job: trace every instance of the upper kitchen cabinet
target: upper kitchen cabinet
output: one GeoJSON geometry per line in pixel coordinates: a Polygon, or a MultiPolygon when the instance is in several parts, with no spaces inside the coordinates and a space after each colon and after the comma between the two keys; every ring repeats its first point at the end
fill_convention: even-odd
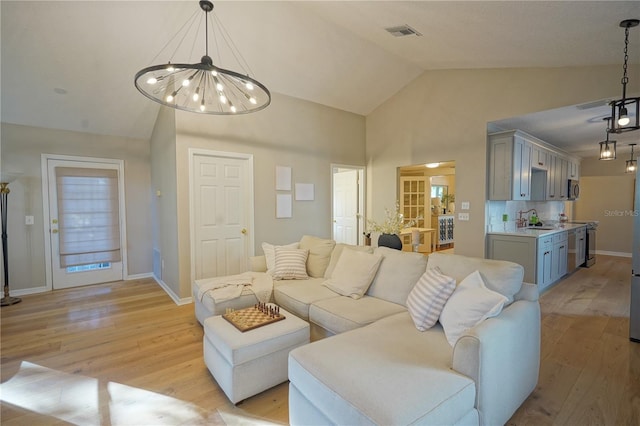
{"type": "Polygon", "coordinates": [[[516,131],[509,131],[489,134],[489,200],[529,200],[531,191],[531,166],[532,146],[522,132],[516,131]]]}
{"type": "Polygon", "coordinates": [[[564,201],[568,200],[568,188],[569,180],[577,180],[579,176],[579,159],[519,130],[513,130],[488,134],[489,164],[489,200],[505,200],[564,201]]]}

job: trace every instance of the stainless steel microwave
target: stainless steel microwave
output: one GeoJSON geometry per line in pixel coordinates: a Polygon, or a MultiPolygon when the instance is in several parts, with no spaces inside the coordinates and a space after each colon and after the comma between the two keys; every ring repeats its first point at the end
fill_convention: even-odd
{"type": "Polygon", "coordinates": [[[568,199],[571,200],[575,200],[579,198],[580,191],[579,182],[578,180],[569,180],[568,183],[568,199]]]}

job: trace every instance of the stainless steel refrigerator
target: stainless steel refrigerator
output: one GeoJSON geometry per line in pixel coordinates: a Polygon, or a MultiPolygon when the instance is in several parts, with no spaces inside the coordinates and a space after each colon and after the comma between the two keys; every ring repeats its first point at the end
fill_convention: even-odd
{"type": "Polygon", "coordinates": [[[640,343],[640,216],[636,215],[636,212],[640,212],[640,171],[636,173],[636,184],[635,191],[633,237],[632,256],[632,269],[631,286],[630,309],[630,340],[640,343]]]}

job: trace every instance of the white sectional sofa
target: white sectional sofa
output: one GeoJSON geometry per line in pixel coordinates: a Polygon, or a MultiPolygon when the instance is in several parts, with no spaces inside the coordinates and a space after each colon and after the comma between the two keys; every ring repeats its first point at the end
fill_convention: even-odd
{"type": "MultiPolygon", "coordinates": [[[[307,321],[327,337],[295,349],[288,355],[290,424],[310,425],[341,424],[425,424],[442,425],[456,424],[495,425],[504,424],[534,389],[538,378],[540,351],[540,312],[536,286],[522,282],[523,268],[515,263],[435,253],[428,256],[384,248],[356,247],[338,244],[334,247],[326,240],[305,236],[299,244],[309,250],[308,266],[315,276],[308,279],[274,281],[273,300],[286,310],[307,321]],[[433,269],[459,283],[444,307],[442,320],[424,331],[419,331],[412,310],[407,308],[407,299],[418,282],[423,284],[425,271],[433,269]],[[345,250],[353,257],[355,250],[381,258],[372,281],[361,298],[341,295],[324,284],[340,271],[344,274],[345,261],[338,263],[345,250]],[[467,315],[475,314],[476,300],[466,300],[462,282],[472,282],[474,276],[493,297],[503,299],[497,309],[479,319],[476,325],[462,327],[467,315]],[[310,256],[315,246],[316,256],[310,256]]],[[[264,257],[252,258],[253,270],[266,270],[264,257]]]]}

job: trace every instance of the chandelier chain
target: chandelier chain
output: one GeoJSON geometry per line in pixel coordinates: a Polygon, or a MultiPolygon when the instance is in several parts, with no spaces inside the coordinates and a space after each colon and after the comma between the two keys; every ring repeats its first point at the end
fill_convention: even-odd
{"type": "MultiPolygon", "coordinates": [[[[628,83],[627,69],[628,65],[628,56],[629,34],[629,27],[625,27],[625,43],[624,52],[623,73],[623,77],[621,81],[623,85],[624,86],[628,83]]],[[[623,87],[623,91],[627,92],[626,91],[625,88],[627,87],[623,87]]],[[[623,98],[625,97],[623,93],[623,98]]]]}

